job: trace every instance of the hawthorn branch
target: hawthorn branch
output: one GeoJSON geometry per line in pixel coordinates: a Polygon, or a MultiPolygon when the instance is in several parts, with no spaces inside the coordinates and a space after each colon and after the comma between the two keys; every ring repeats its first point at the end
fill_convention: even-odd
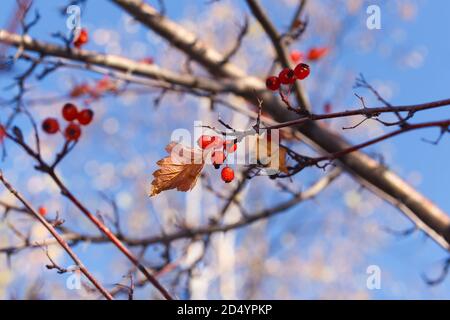
{"type": "Polygon", "coordinates": [[[232,48],[224,57],[220,64],[221,65],[228,63],[235,54],[237,53],[241,46],[244,38],[247,35],[249,27],[248,18],[246,15],[244,22],[243,26],[242,26],[237,38],[235,45],[232,48]]]}
{"type": "Polygon", "coordinates": [[[373,86],[369,84],[362,73],[361,73],[357,79],[356,80],[356,84],[355,82],[354,88],[363,88],[367,89],[373,93],[378,100],[386,106],[388,107],[392,105],[391,104],[381,96],[381,95],[373,86]]]}
{"type": "MultiPolygon", "coordinates": [[[[149,94],[156,90],[161,90],[162,92],[187,93],[195,96],[208,97],[212,96],[215,91],[214,86],[203,87],[199,84],[199,88],[179,85],[161,80],[160,77],[149,79],[134,75],[129,72],[116,71],[116,69],[105,66],[99,66],[88,63],[70,63],[70,58],[58,58],[57,61],[42,60],[41,64],[49,65],[45,70],[51,70],[53,66],[63,67],[85,71],[89,71],[96,74],[100,74],[125,83],[122,89],[120,89],[112,93],[117,96],[122,93],[130,92],[130,88],[127,88],[127,85],[132,84],[143,86],[134,90],[135,93],[140,94],[149,94]]],[[[53,99],[36,99],[31,101],[27,101],[27,105],[52,102],[58,101],[58,96],[53,99]]],[[[29,55],[23,53],[20,58],[32,61],[36,61],[37,59],[29,55]]],[[[59,99],[67,98],[71,97],[69,95],[59,96],[59,99]]],[[[107,94],[108,92],[102,93],[107,94]]]]}
{"type": "Polygon", "coordinates": [[[445,120],[415,124],[410,124],[399,129],[376,138],[368,141],[340,151],[334,153],[326,156],[315,158],[314,161],[319,162],[327,160],[332,160],[337,159],[348,154],[369,146],[388,139],[398,135],[404,133],[414,130],[435,127],[439,127],[443,133],[450,132],[449,125],[450,127],[450,119],[445,120]]]}
{"type": "Polygon", "coordinates": [[[450,258],[447,258],[443,263],[441,272],[436,278],[432,279],[428,277],[428,276],[424,274],[422,275],[422,279],[430,286],[435,286],[443,282],[446,278],[450,270],[450,258]]]}
{"type": "Polygon", "coordinates": [[[310,187],[304,191],[298,193],[291,199],[274,206],[260,211],[251,215],[244,216],[238,222],[222,225],[214,225],[184,230],[171,234],[159,237],[148,238],[143,240],[143,243],[150,244],[163,241],[172,241],[183,238],[196,238],[200,236],[218,232],[224,232],[243,227],[260,220],[268,218],[285,211],[304,201],[312,199],[315,197],[335,180],[340,175],[341,171],[340,169],[335,169],[317,181],[310,187]]]}
{"type": "MultiPolygon", "coordinates": [[[[235,90],[236,85],[229,81],[221,84],[212,79],[206,78],[196,77],[189,75],[181,75],[159,67],[155,64],[148,64],[136,61],[119,56],[113,55],[107,55],[85,50],[73,49],[69,51],[66,48],[56,45],[35,40],[29,36],[21,36],[17,34],[7,32],[6,30],[0,30],[0,41],[7,44],[18,47],[23,47],[23,49],[36,52],[42,56],[51,56],[70,59],[70,60],[84,63],[88,65],[95,65],[114,69],[130,75],[145,76],[145,77],[170,83],[190,88],[194,87],[204,91],[219,92],[235,90]]],[[[33,65],[38,64],[33,61],[33,65]]]]}
{"type": "Polygon", "coordinates": [[[297,40],[298,40],[305,30],[308,22],[308,20],[303,21],[301,20],[301,16],[305,9],[307,2],[307,0],[300,0],[298,4],[292,19],[290,26],[288,30],[285,34],[282,35],[284,41],[286,45],[289,45],[292,41],[297,40]]]}
{"type": "MultiPolygon", "coordinates": [[[[240,83],[228,82],[215,82],[214,80],[186,75],[178,75],[168,70],[157,67],[155,64],[150,65],[133,61],[119,56],[107,55],[86,51],[74,50],[68,53],[65,48],[42,42],[37,41],[26,36],[23,41],[27,44],[23,47],[28,50],[37,52],[45,56],[46,55],[64,58],[74,61],[78,61],[84,63],[82,67],[97,73],[110,74],[103,70],[93,68],[92,64],[121,71],[125,77],[116,74],[112,74],[122,80],[136,82],[143,85],[150,86],[158,86],[158,84],[144,81],[139,82],[138,80],[130,78],[132,74],[144,76],[151,79],[160,80],[164,82],[189,88],[193,87],[201,90],[224,93],[229,92],[240,94],[245,94],[248,89],[246,85],[241,86],[240,83]]],[[[407,112],[414,115],[415,112],[449,105],[450,99],[440,100],[416,105],[402,106],[389,106],[369,108],[364,108],[327,114],[312,114],[293,120],[266,127],[266,129],[277,129],[302,124],[310,120],[313,121],[351,116],[362,115],[370,118],[375,117],[382,113],[390,113],[407,112]]],[[[4,42],[18,46],[22,43],[21,36],[9,33],[0,29],[0,42],[4,42]]],[[[33,66],[37,66],[38,63],[42,62],[42,58],[37,59],[27,56],[33,62],[33,66]]],[[[69,67],[80,67],[76,65],[64,64],[69,67]]],[[[162,86],[165,88],[170,88],[170,86],[162,86]]],[[[63,64],[63,62],[59,61],[58,64],[63,64]]]]}
{"type": "Polygon", "coordinates": [[[89,280],[101,293],[107,300],[112,300],[114,299],[111,295],[96,279],[87,269],[82,262],[69,246],[62,236],[60,236],[53,226],[49,223],[37,212],[33,208],[29,202],[5,179],[2,172],[0,170],[0,180],[7,189],[22,203],[29,213],[33,215],[49,232],[54,238],[57,242],[68,254],[81,271],[89,280]]]}

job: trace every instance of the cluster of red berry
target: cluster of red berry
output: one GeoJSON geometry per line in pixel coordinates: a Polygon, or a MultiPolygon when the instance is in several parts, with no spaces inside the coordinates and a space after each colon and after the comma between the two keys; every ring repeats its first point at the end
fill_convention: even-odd
{"type": "Polygon", "coordinates": [[[79,49],[88,42],[89,39],[87,30],[83,28],[84,29],[81,29],[78,35],[74,41],[74,46],[79,49]]]}
{"type": "MultiPolygon", "coordinates": [[[[232,153],[236,151],[237,147],[237,144],[235,140],[224,140],[217,136],[202,135],[197,142],[200,148],[204,150],[209,149],[214,149],[211,155],[212,162],[215,168],[219,169],[220,167],[225,161],[228,153],[232,153]]],[[[221,176],[222,180],[226,183],[230,183],[234,178],[234,171],[231,167],[227,166],[221,170],[221,176]]]]}
{"type": "MultiPolygon", "coordinates": [[[[92,122],[94,114],[92,110],[88,109],[84,109],[79,112],[75,105],[71,103],[66,103],[62,109],[62,115],[65,120],[69,122],[69,123],[64,132],[64,135],[68,141],[77,141],[81,135],[81,129],[80,125],[88,125],[92,122]],[[73,121],[78,121],[79,125],[73,121]]],[[[43,131],[49,134],[54,134],[60,131],[59,121],[55,118],[46,118],[42,123],[42,127],[43,131]]]]}
{"type": "Polygon", "coordinates": [[[302,80],[308,77],[310,73],[310,68],[307,64],[301,63],[294,68],[294,70],[287,68],[282,69],[278,76],[271,76],[266,79],[266,87],[270,90],[275,91],[279,89],[281,84],[287,85],[291,85],[297,80],[302,80]]]}

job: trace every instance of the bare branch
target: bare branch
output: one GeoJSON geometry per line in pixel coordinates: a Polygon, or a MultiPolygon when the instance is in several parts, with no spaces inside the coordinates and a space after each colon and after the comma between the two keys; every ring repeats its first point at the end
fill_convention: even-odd
{"type": "MultiPolygon", "coordinates": [[[[227,87],[229,91],[252,102],[257,105],[259,100],[255,98],[255,91],[261,94],[258,98],[264,100],[265,109],[277,122],[286,122],[294,120],[294,115],[286,111],[278,97],[274,97],[272,93],[264,91],[264,82],[253,77],[247,77],[243,71],[230,63],[217,67],[224,57],[217,52],[199,41],[195,35],[185,30],[179,25],[160,15],[150,6],[140,0],[113,0],[139,20],[154,30],[176,47],[186,53],[188,58],[198,62],[212,73],[225,77],[237,79],[240,85],[233,84],[227,87]]],[[[401,206],[404,213],[418,224],[422,225],[426,233],[434,239],[440,238],[442,241],[438,243],[447,249],[450,238],[450,218],[439,208],[400,178],[375,160],[360,152],[353,152],[340,159],[340,164],[361,183],[368,187],[373,192],[383,194],[383,197],[396,207],[401,206]]],[[[294,128],[303,135],[303,140],[326,154],[335,153],[352,147],[341,136],[313,121],[305,121],[300,125],[295,124],[294,128]]],[[[140,75],[151,78],[158,78],[155,69],[146,69],[142,66],[131,65],[139,67],[140,75]]],[[[126,66],[119,63],[109,67],[126,72],[126,66]]],[[[0,31],[0,41],[11,41],[4,31],[0,31]]],[[[19,36],[13,42],[19,47],[22,41],[19,36]]],[[[35,43],[28,41],[30,48],[36,49],[35,43]]],[[[82,55],[82,51],[76,51],[75,56],[82,55]]],[[[170,80],[166,76],[166,81],[172,80],[179,81],[178,77],[170,80]]],[[[97,64],[106,63],[100,60],[97,64]]],[[[125,63],[129,60],[119,60],[125,63]]],[[[220,86],[219,91],[224,88],[220,86]]]]}
{"type": "Polygon", "coordinates": [[[161,69],[157,65],[153,64],[140,63],[123,57],[111,55],[105,55],[89,51],[74,49],[70,51],[63,47],[35,40],[28,36],[22,36],[8,32],[4,30],[0,30],[0,42],[15,46],[22,46],[26,50],[37,52],[44,56],[46,55],[70,59],[72,60],[114,69],[128,74],[142,76],[149,78],[167,82],[182,86],[216,92],[232,90],[237,90],[231,81],[221,85],[216,81],[211,79],[199,78],[188,75],[180,75],[168,70],[161,69]]]}
{"type": "Polygon", "coordinates": [[[325,114],[311,114],[305,117],[265,127],[264,129],[278,129],[306,123],[310,121],[315,121],[328,119],[341,118],[353,116],[362,115],[368,118],[377,117],[383,113],[393,113],[406,112],[409,114],[413,114],[417,112],[450,105],[450,99],[446,99],[413,105],[394,106],[372,107],[374,108],[367,107],[359,109],[345,111],[325,114]]]}
{"type": "Polygon", "coordinates": [[[110,294],[96,279],[87,269],[82,262],[78,257],[73,251],[64,239],[59,234],[50,223],[49,223],[37,212],[33,208],[29,202],[5,179],[2,172],[0,170],[0,180],[4,185],[25,207],[51,234],[59,244],[69,255],[75,263],[80,269],[80,270],[99,291],[104,295],[107,300],[113,300],[113,298],[110,294]]]}
{"type": "Polygon", "coordinates": [[[237,53],[242,44],[244,38],[248,32],[249,26],[248,18],[246,15],[244,22],[243,26],[242,26],[237,38],[236,42],[232,49],[225,55],[223,59],[219,64],[219,66],[221,66],[228,63],[233,56],[237,53]]]}

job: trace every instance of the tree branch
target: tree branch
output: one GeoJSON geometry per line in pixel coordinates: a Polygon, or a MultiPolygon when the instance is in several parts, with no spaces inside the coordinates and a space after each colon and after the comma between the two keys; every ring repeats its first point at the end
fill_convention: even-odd
{"type": "Polygon", "coordinates": [[[53,180],[60,190],[62,195],[68,198],[113,244],[136,266],[165,298],[169,300],[173,299],[171,295],[168,292],[159,282],[145,267],[121,241],[116,235],[107,228],[101,220],[94,215],[74,196],[57,175],[55,171],[55,167],[47,164],[42,158],[40,153],[36,153],[31,147],[26,144],[22,137],[19,138],[8,133],[5,133],[7,137],[23,148],[31,157],[37,161],[36,169],[47,174],[53,180]]]}
{"type": "Polygon", "coordinates": [[[5,179],[2,172],[0,170],[0,180],[9,191],[24,205],[28,212],[34,216],[49,232],[55,239],[59,244],[68,254],[81,271],[89,280],[103,295],[107,300],[113,300],[113,298],[109,292],[105,289],[87,269],[82,262],[69,246],[62,236],[60,236],[53,226],[49,223],[37,212],[33,208],[29,202],[5,179]]]}
{"type": "MultiPolygon", "coordinates": [[[[268,218],[285,211],[304,201],[312,199],[315,197],[335,180],[342,172],[340,169],[335,169],[328,174],[322,177],[306,190],[295,194],[293,198],[270,208],[264,209],[251,215],[245,216],[236,222],[222,225],[218,224],[209,225],[188,229],[183,229],[179,231],[171,233],[139,239],[135,239],[123,236],[122,240],[130,246],[146,246],[154,244],[167,244],[176,240],[189,238],[196,239],[202,236],[209,235],[220,232],[226,232],[232,230],[241,228],[260,220],[268,218]]],[[[98,243],[109,242],[108,238],[101,236],[90,236],[73,233],[65,234],[65,240],[74,242],[83,241],[87,241],[93,243],[98,243]]],[[[31,246],[18,246],[14,247],[0,249],[0,251],[13,250],[21,250],[31,246]]]]}
{"type": "MultiPolygon", "coordinates": [[[[264,101],[265,111],[271,115],[277,122],[285,122],[294,120],[294,115],[286,110],[283,103],[270,92],[265,91],[265,85],[263,81],[254,77],[246,76],[243,71],[230,63],[218,67],[219,62],[223,60],[222,56],[204,44],[198,45],[195,35],[185,30],[179,25],[164,17],[158,17],[150,6],[138,0],[112,0],[159,34],[194,60],[198,62],[213,73],[221,74],[225,77],[239,78],[240,85],[229,90],[237,95],[247,99],[257,106],[260,100],[264,101]],[[260,96],[255,98],[255,92],[261,92],[260,96]]],[[[429,235],[437,233],[443,240],[445,249],[449,249],[450,237],[450,218],[438,207],[394,173],[373,159],[361,152],[353,152],[339,159],[343,167],[370,190],[379,195],[383,195],[384,199],[396,207],[403,207],[402,212],[409,217],[414,215],[414,221],[419,222],[419,226],[426,226],[421,229],[429,235]]],[[[343,137],[313,121],[306,121],[300,126],[293,127],[303,135],[303,140],[318,150],[327,154],[341,151],[352,146],[343,137]]],[[[5,37],[5,32],[0,32],[0,40],[5,37]]]]}
{"type": "MultiPolygon", "coordinates": [[[[271,41],[274,48],[277,54],[279,60],[284,68],[291,68],[292,64],[289,58],[288,51],[285,45],[282,40],[282,38],[271,21],[262,8],[257,0],[246,0],[246,1],[252,12],[255,17],[261,25],[271,41]]],[[[299,81],[296,81],[294,85],[296,96],[302,112],[308,113],[311,108],[307,97],[299,81]]]]}
{"type": "Polygon", "coordinates": [[[44,56],[52,56],[69,59],[75,61],[96,65],[117,70],[130,75],[136,75],[167,82],[173,84],[191,88],[192,87],[208,91],[217,92],[227,90],[225,85],[230,85],[232,90],[232,81],[222,85],[212,79],[200,78],[189,75],[181,75],[159,67],[155,64],[149,64],[137,62],[120,56],[112,55],[107,55],[85,50],[73,49],[68,51],[65,47],[60,46],[35,40],[29,36],[22,36],[12,33],[0,29],[0,42],[14,46],[21,47],[25,50],[36,52],[44,56]]]}
{"type": "Polygon", "coordinates": [[[299,125],[309,121],[314,121],[327,119],[340,118],[354,116],[358,115],[362,115],[368,118],[377,117],[383,113],[389,113],[408,112],[408,114],[413,114],[417,112],[426,110],[450,105],[450,99],[444,99],[420,104],[404,106],[396,106],[365,108],[332,113],[326,114],[311,114],[305,117],[298,119],[281,123],[263,128],[268,130],[277,129],[286,127],[290,127],[295,125],[299,125]]]}

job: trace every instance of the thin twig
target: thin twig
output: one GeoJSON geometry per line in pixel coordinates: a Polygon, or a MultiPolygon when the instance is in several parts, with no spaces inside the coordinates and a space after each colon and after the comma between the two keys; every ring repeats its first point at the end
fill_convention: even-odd
{"type": "Polygon", "coordinates": [[[80,270],[99,291],[103,294],[105,298],[109,300],[113,300],[113,298],[110,294],[87,269],[82,262],[78,257],[73,251],[64,239],[59,234],[52,225],[45,220],[38,212],[36,212],[28,201],[5,179],[2,172],[0,170],[0,180],[4,185],[24,206],[28,210],[52,235],[55,239],[68,254],[79,268],[80,270]]]}

